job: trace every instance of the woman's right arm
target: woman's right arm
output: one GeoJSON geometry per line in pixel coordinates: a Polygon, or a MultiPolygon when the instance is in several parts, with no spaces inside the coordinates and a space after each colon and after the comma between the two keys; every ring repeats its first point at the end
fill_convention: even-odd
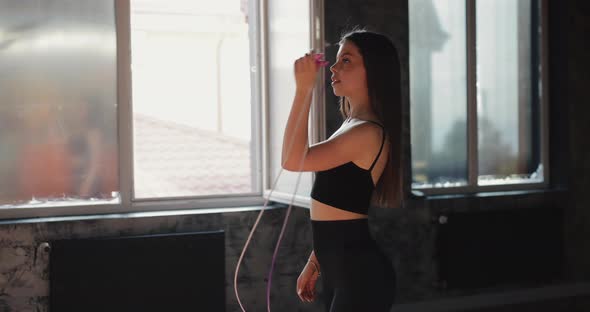
{"type": "Polygon", "coordinates": [[[310,110],[313,89],[317,75],[319,71],[319,65],[314,61],[315,54],[311,53],[295,61],[294,70],[296,85],[296,90],[293,102],[284,133],[282,151],[282,159],[281,161],[282,167],[288,170],[297,170],[298,165],[304,157],[309,147],[308,140],[308,118],[310,110]]]}
{"type": "MultiPolygon", "coordinates": [[[[317,171],[326,170],[348,162],[358,160],[365,150],[357,147],[366,146],[368,141],[375,136],[374,132],[381,129],[373,129],[375,126],[369,124],[352,127],[348,130],[327,140],[314,144],[310,146],[308,136],[308,122],[313,90],[321,65],[316,62],[316,56],[313,52],[296,60],[294,66],[296,85],[296,90],[284,133],[281,160],[281,167],[290,171],[317,171]]],[[[376,144],[380,144],[380,140],[376,144]]]]}

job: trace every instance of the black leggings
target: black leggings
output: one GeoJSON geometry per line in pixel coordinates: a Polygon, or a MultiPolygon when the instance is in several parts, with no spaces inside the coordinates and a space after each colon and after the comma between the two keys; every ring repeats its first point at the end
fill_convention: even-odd
{"type": "Polygon", "coordinates": [[[395,273],[391,263],[381,251],[370,235],[367,219],[356,219],[354,220],[330,221],[311,221],[313,234],[314,251],[320,265],[324,292],[321,296],[326,300],[326,312],[350,312],[354,311],[389,312],[394,301],[395,293],[395,273]]]}

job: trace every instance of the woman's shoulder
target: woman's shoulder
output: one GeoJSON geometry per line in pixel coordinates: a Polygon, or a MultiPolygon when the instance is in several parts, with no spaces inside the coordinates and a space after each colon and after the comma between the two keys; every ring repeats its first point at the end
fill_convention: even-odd
{"type": "Polygon", "coordinates": [[[384,129],[382,123],[378,121],[368,120],[354,120],[343,126],[342,133],[349,131],[353,134],[360,139],[365,139],[369,136],[372,137],[377,135],[380,140],[381,136],[384,129]]]}
{"type": "Polygon", "coordinates": [[[360,121],[356,122],[354,121],[347,124],[343,124],[328,140],[341,142],[350,148],[357,149],[361,152],[361,150],[365,150],[365,148],[369,148],[374,145],[380,145],[383,138],[383,131],[381,127],[375,123],[364,121],[360,121]],[[359,147],[364,147],[363,149],[359,149],[359,147]]]}

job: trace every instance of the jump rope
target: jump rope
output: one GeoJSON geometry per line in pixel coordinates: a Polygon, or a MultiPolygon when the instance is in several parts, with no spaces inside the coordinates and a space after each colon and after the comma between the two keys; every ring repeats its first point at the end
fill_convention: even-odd
{"type": "MultiPolygon", "coordinates": [[[[267,311],[270,312],[270,296],[272,280],[272,276],[278,252],[291,211],[295,195],[297,192],[302,172],[301,171],[304,161],[304,157],[302,157],[297,170],[298,174],[294,191],[289,204],[283,223],[275,248],[273,254],[267,280],[266,299],[267,307],[267,311]]],[[[234,289],[235,295],[242,312],[246,312],[246,311],[239,297],[237,280],[238,280],[239,269],[252,237],[266,208],[280,176],[283,171],[283,167],[281,166],[280,170],[266,199],[265,199],[263,207],[260,211],[246,241],[237,263],[234,278],[234,289]]],[[[324,53],[318,53],[314,55],[314,59],[317,65],[321,67],[328,66],[329,62],[323,59],[324,53]]],[[[305,111],[302,109],[298,116],[294,132],[297,132],[305,111]]],[[[289,155],[293,146],[294,141],[291,141],[287,149],[287,155],[289,155]]]]}

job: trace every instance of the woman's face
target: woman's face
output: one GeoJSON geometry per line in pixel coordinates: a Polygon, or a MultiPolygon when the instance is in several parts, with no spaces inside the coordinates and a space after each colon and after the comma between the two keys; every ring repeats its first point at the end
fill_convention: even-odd
{"type": "Polygon", "coordinates": [[[356,45],[347,39],[340,47],[336,57],[336,62],[329,68],[332,73],[332,85],[334,93],[337,96],[355,97],[362,96],[366,96],[367,91],[366,78],[366,74],[363,59],[356,45]]]}

